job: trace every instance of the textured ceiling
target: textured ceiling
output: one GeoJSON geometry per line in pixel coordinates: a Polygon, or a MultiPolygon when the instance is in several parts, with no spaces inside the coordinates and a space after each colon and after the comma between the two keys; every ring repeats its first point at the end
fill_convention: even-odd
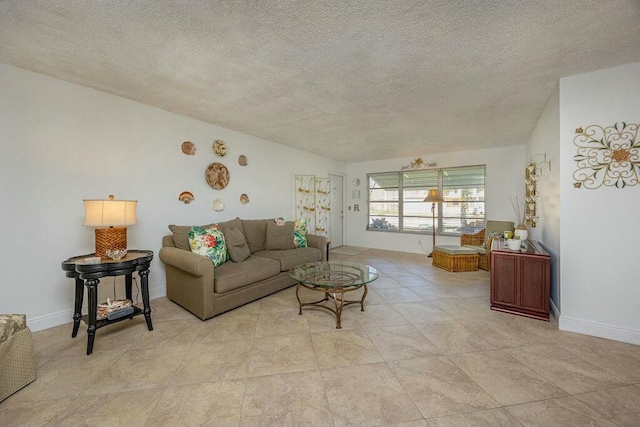
{"type": "Polygon", "coordinates": [[[192,0],[172,1],[0,0],[0,61],[215,124],[349,162],[520,144],[526,142],[559,77],[640,61],[640,0],[474,0],[428,1],[350,0],[214,1],[192,0]]]}

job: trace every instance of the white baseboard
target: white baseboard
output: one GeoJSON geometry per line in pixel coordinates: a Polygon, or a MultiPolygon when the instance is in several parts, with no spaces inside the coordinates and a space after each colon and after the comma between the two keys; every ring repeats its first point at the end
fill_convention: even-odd
{"type": "Polygon", "coordinates": [[[594,336],[607,339],[640,345],[640,330],[628,329],[610,325],[577,319],[561,315],[559,318],[559,329],[572,332],[594,336]]]}
{"type": "MultiPolygon", "coordinates": [[[[28,319],[27,320],[27,326],[34,332],[50,328],[72,322],[73,318],[73,309],[70,309],[28,319]]],[[[149,296],[150,300],[166,296],[166,287],[157,287],[149,289],[149,296]]]]}

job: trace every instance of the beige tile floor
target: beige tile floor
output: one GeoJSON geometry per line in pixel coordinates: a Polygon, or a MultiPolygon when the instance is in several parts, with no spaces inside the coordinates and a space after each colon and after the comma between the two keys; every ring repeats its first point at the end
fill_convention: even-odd
{"type": "MultiPolygon", "coordinates": [[[[38,380],[0,404],[0,425],[134,425],[159,426],[163,425],[396,426],[431,426],[640,425],[640,347],[556,330],[557,325],[489,310],[489,276],[488,272],[451,273],[432,267],[427,256],[378,250],[364,250],[355,255],[332,254],[332,258],[367,263],[379,269],[381,279],[371,284],[363,313],[354,305],[345,310],[342,330],[335,330],[335,318],[326,311],[306,310],[299,317],[294,287],[203,322],[165,298],[152,300],[154,331],[148,332],[142,316],[98,330],[93,356],[86,356],[84,327],[76,340],[70,337],[71,323],[34,333],[38,367],[38,380]]],[[[309,300],[318,295],[305,294],[309,300]]]]}

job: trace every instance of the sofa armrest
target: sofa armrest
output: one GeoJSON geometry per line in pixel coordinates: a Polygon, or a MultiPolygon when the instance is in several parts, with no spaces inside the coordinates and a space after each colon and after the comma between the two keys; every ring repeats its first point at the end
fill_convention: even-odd
{"type": "Polygon", "coordinates": [[[309,247],[313,247],[321,250],[322,254],[322,261],[326,261],[326,250],[327,238],[319,235],[307,234],[307,244],[309,247]]]}
{"type": "Polygon", "coordinates": [[[195,276],[203,276],[208,274],[213,275],[214,266],[212,262],[209,258],[181,249],[173,247],[164,247],[160,249],[159,255],[162,262],[189,273],[195,276]]]}

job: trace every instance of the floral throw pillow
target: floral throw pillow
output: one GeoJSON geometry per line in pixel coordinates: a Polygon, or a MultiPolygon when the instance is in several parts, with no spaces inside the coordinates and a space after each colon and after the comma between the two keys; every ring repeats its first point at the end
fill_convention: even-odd
{"type": "Polygon", "coordinates": [[[294,229],[294,244],[295,248],[302,248],[307,247],[307,237],[306,237],[308,226],[307,219],[296,219],[294,229]]]}
{"type": "Polygon", "coordinates": [[[218,224],[215,224],[208,228],[204,228],[196,226],[191,227],[188,235],[191,251],[200,255],[208,257],[213,263],[217,267],[228,260],[227,250],[224,235],[218,224]]]}

